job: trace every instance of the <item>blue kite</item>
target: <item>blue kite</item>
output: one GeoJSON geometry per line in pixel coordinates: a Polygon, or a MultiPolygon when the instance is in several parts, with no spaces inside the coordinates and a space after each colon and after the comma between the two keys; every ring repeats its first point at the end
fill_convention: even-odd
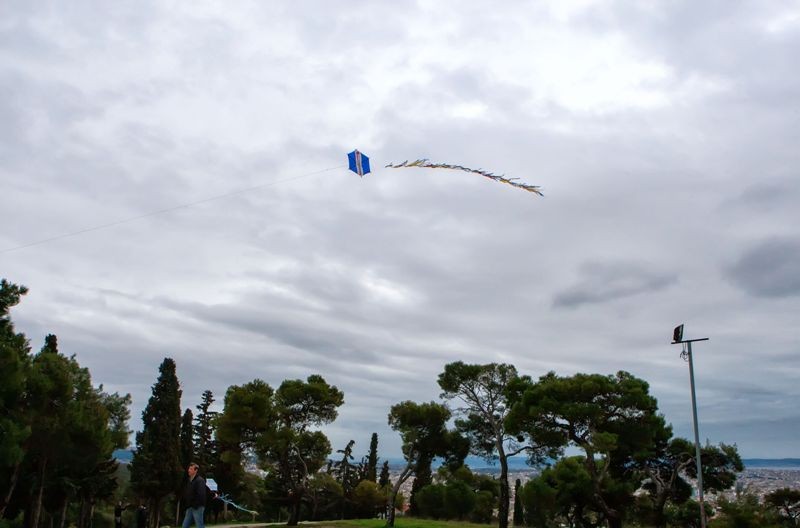
{"type": "Polygon", "coordinates": [[[357,150],[355,150],[348,154],[349,165],[349,169],[362,177],[366,174],[370,173],[370,165],[368,157],[357,150]]]}

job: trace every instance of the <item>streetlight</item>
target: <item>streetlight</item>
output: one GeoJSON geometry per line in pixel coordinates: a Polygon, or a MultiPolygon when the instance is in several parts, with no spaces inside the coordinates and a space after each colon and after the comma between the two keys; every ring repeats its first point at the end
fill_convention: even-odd
{"type": "Polygon", "coordinates": [[[701,528],[706,528],[706,524],[704,504],[704,499],[701,458],[701,450],[699,440],[699,436],[697,412],[692,351],[692,342],[706,341],[710,338],[689,339],[683,339],[683,329],[684,325],[681,324],[673,329],[673,344],[682,344],[683,348],[681,355],[683,359],[688,361],[689,366],[692,406],[696,455],[697,476],[698,484],[698,495],[700,507],[700,512],[701,528]]]}

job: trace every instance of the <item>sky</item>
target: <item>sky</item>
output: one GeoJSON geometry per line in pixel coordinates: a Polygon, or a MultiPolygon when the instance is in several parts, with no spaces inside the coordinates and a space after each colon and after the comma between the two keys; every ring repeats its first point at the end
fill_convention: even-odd
{"type": "Polygon", "coordinates": [[[0,3],[0,276],[31,290],[11,316],[36,351],[49,333],[58,335],[60,350],[90,369],[95,384],[133,396],[131,429],[137,429],[164,356],[176,361],[185,407],[194,408],[207,388],[221,407],[226,388],[260,378],[272,385],[318,373],[346,395],[337,420],[325,428],[335,451],[354,439],[356,455],[367,454],[371,432],[378,432],[381,456],[399,456],[400,438],[386,426],[390,406],[403,400],[439,400],[438,375],[449,361],[512,363],[523,375],[630,372],[646,381],[677,436],[693,435],[688,366],[671,340],[673,326],[685,322],[685,338],[710,338],[693,346],[701,441],[736,443],[743,457],[800,457],[800,361],[800,148],[800,1],[546,1],[493,3],[478,1],[310,2],[38,2],[9,0],[0,3]],[[464,171],[384,168],[385,164],[420,158],[481,168],[542,187],[544,198],[464,171]],[[346,153],[357,148],[369,156],[374,171],[362,179],[346,169],[346,153]]]}

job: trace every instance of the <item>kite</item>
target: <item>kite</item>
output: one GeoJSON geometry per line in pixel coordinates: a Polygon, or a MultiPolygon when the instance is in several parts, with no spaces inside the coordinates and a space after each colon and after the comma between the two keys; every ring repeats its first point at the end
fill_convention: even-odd
{"type": "Polygon", "coordinates": [[[474,169],[458,165],[454,165],[441,163],[432,163],[427,159],[419,159],[412,162],[405,161],[398,164],[389,164],[384,167],[391,168],[402,168],[413,167],[439,169],[445,169],[458,170],[478,174],[487,178],[503,183],[543,196],[539,186],[528,184],[523,182],[519,182],[517,178],[506,178],[481,169],[474,169]]]}
{"type": "Polygon", "coordinates": [[[349,169],[362,177],[366,174],[370,173],[370,166],[368,157],[357,150],[355,150],[348,154],[349,165],[349,169]]]}

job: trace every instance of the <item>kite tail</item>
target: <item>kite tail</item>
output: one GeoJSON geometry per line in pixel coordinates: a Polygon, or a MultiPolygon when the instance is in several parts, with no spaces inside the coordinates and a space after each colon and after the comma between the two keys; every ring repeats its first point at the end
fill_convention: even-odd
{"type": "Polygon", "coordinates": [[[401,163],[391,163],[384,166],[387,168],[403,168],[412,167],[438,169],[443,169],[458,170],[478,174],[485,177],[538,195],[543,196],[540,186],[519,182],[517,178],[505,178],[504,175],[497,175],[482,169],[474,169],[467,167],[442,163],[433,163],[426,159],[418,159],[412,162],[406,160],[401,163]]]}

